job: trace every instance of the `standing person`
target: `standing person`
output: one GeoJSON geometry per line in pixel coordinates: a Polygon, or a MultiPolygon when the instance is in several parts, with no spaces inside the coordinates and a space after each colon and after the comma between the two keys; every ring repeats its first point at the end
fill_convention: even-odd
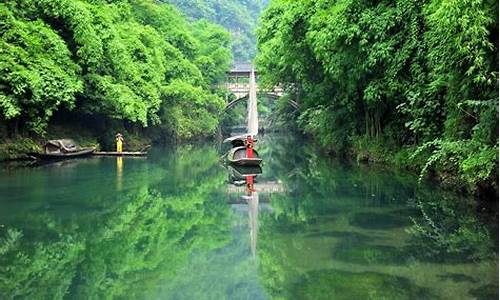
{"type": "Polygon", "coordinates": [[[123,135],[121,133],[117,133],[116,136],[116,149],[118,153],[122,153],[123,149],[123,135]]]}

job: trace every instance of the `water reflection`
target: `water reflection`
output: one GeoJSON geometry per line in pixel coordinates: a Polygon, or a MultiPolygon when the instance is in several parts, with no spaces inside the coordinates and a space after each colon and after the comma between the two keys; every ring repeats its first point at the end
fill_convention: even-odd
{"type": "MultiPolygon", "coordinates": [[[[388,170],[349,165],[319,157],[316,151],[307,150],[286,152],[289,147],[286,140],[272,141],[273,147],[267,151],[274,159],[264,158],[271,163],[264,168],[264,176],[278,176],[285,186],[286,193],[274,193],[271,197],[272,212],[261,215],[259,237],[259,265],[262,282],[271,298],[348,299],[369,299],[374,298],[395,299],[476,298],[478,286],[498,286],[497,238],[495,229],[489,229],[477,219],[471,202],[430,186],[417,186],[414,177],[388,170]],[[281,156],[276,151],[281,145],[288,156],[281,156]],[[475,257],[467,253],[477,253],[475,257]]],[[[489,288],[482,298],[493,299],[495,289],[489,288]]]]}
{"type": "Polygon", "coordinates": [[[4,298],[16,297],[38,299],[56,299],[65,297],[89,299],[122,297],[133,298],[148,298],[147,294],[155,291],[159,282],[168,280],[175,276],[176,270],[185,265],[191,253],[197,249],[205,251],[220,247],[228,241],[226,225],[230,212],[224,204],[213,200],[222,194],[217,191],[224,186],[224,175],[218,167],[216,152],[203,150],[203,156],[196,150],[189,152],[195,156],[178,153],[167,158],[153,158],[154,163],[125,159],[128,166],[125,172],[122,167],[123,161],[107,158],[92,161],[92,167],[85,161],[74,162],[73,176],[68,176],[67,171],[58,168],[42,169],[22,169],[12,177],[3,177],[12,189],[24,186],[23,177],[29,176],[31,180],[31,191],[39,196],[35,198],[26,193],[22,201],[42,204],[25,206],[15,205],[9,208],[7,200],[6,186],[2,186],[2,209],[5,228],[1,228],[2,240],[0,244],[0,295],[4,298]],[[118,183],[124,186],[122,193],[116,194],[114,185],[104,184],[115,163],[118,183]],[[86,184],[94,181],[97,174],[101,184],[92,184],[90,190],[86,184]],[[188,176],[170,177],[173,173],[192,174],[188,176]],[[38,193],[51,188],[51,193],[38,193]]]}
{"type": "Polygon", "coordinates": [[[235,186],[245,186],[245,194],[239,197],[243,200],[242,202],[247,204],[250,235],[250,246],[253,259],[256,257],[258,230],[259,198],[259,194],[255,186],[255,182],[258,176],[262,174],[262,170],[260,166],[245,166],[225,165],[229,173],[229,183],[235,186]]]}
{"type": "Polygon", "coordinates": [[[123,157],[119,156],[117,158],[116,156],[117,170],[117,191],[121,191],[122,190],[122,186],[123,168],[123,157]]]}
{"type": "Polygon", "coordinates": [[[257,246],[258,224],[259,204],[259,196],[257,191],[250,193],[248,200],[247,198],[248,204],[248,211],[250,232],[251,248],[252,255],[255,259],[257,246]]]}
{"type": "Polygon", "coordinates": [[[324,158],[315,150],[292,140],[265,137],[258,146],[265,163],[262,169],[249,173],[225,170],[220,164],[215,146],[185,146],[174,149],[155,149],[147,160],[103,158],[79,160],[57,166],[0,170],[0,255],[0,298],[59,299],[63,298],[80,299],[123,298],[142,299],[371,299],[454,299],[463,298],[494,299],[498,293],[497,235],[474,214],[473,203],[434,188],[415,186],[414,177],[387,170],[348,165],[324,158]],[[238,186],[228,185],[227,177],[245,181],[238,186]],[[120,193],[116,192],[120,181],[120,193]]]}

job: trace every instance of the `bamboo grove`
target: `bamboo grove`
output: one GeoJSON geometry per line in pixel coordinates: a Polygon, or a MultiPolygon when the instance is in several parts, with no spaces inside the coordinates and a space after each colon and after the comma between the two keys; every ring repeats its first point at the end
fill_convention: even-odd
{"type": "Polygon", "coordinates": [[[211,87],[222,79],[231,62],[231,46],[229,33],[221,27],[203,20],[189,23],[174,6],[150,0],[71,0],[49,1],[22,0],[18,1],[0,1],[0,123],[11,136],[19,131],[44,134],[53,116],[61,112],[71,112],[76,116],[97,117],[107,120],[117,120],[141,128],[152,127],[178,138],[187,138],[212,134],[218,123],[218,115],[224,104],[223,98],[211,87]]]}
{"type": "Polygon", "coordinates": [[[358,159],[389,162],[421,170],[421,178],[430,173],[445,181],[450,178],[472,191],[497,189],[498,141],[498,2],[491,0],[399,0],[395,1],[321,0],[290,1],[285,0],[273,0],[263,15],[258,33],[259,53],[257,60],[262,80],[271,85],[282,83],[300,103],[299,126],[330,151],[355,155],[358,159]]]}

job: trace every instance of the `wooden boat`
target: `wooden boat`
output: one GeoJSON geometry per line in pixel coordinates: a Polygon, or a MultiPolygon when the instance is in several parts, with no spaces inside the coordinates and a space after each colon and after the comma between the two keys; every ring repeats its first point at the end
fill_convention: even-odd
{"type": "Polygon", "coordinates": [[[232,174],[236,177],[243,179],[246,179],[247,176],[252,176],[254,177],[258,175],[262,174],[262,168],[259,166],[250,166],[244,167],[246,166],[229,165],[228,168],[231,173],[232,174]]]}
{"type": "Polygon", "coordinates": [[[230,164],[241,166],[258,166],[262,163],[262,159],[261,159],[258,154],[254,149],[254,157],[252,158],[248,158],[247,155],[247,150],[245,146],[240,146],[238,147],[233,148],[228,152],[227,157],[227,159],[230,164]]]}
{"type": "Polygon", "coordinates": [[[44,153],[29,153],[30,156],[36,159],[41,160],[57,160],[83,157],[91,155],[95,151],[95,147],[83,148],[79,148],[73,140],[67,139],[62,139],[58,140],[51,140],[47,142],[44,146],[44,153]]]}
{"type": "Polygon", "coordinates": [[[246,184],[246,180],[248,176],[255,178],[259,175],[262,174],[262,170],[260,166],[243,166],[229,165],[227,166],[229,173],[229,182],[237,186],[241,186],[246,184]]]}
{"type": "Polygon", "coordinates": [[[29,154],[37,159],[45,160],[50,159],[65,159],[83,157],[91,155],[95,150],[95,148],[85,148],[87,149],[82,149],[78,151],[63,153],[31,153],[29,154]]]}

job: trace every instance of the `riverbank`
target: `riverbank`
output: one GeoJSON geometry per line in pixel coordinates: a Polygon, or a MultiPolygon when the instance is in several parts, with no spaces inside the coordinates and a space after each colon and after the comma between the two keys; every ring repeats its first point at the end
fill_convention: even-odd
{"type": "Polygon", "coordinates": [[[445,189],[452,190],[464,194],[469,194],[480,200],[485,200],[491,203],[495,202],[498,198],[498,175],[493,174],[487,178],[475,181],[471,180],[461,172],[457,161],[450,160],[447,164],[436,162],[432,165],[426,157],[422,155],[416,155],[419,149],[415,146],[407,146],[400,148],[392,147],[385,145],[380,140],[371,142],[363,140],[351,147],[349,154],[353,160],[376,164],[381,164],[410,171],[418,175],[420,180],[430,180],[436,182],[445,189]]]}
{"type": "MultiPolygon", "coordinates": [[[[467,180],[459,171],[456,163],[447,165],[437,164],[433,166],[428,166],[428,157],[414,155],[417,150],[417,146],[398,146],[383,139],[377,139],[362,137],[355,138],[348,146],[341,149],[323,144],[313,136],[309,135],[311,139],[325,152],[330,156],[345,157],[352,161],[385,166],[409,171],[420,176],[420,180],[430,180],[436,182],[445,189],[450,190],[466,195],[471,195],[477,199],[490,203],[498,197],[498,184],[496,180],[497,176],[493,176],[475,184],[467,180]]],[[[150,144],[161,144],[160,140],[168,137],[161,137],[152,130],[147,131],[129,130],[115,124],[106,130],[91,128],[77,124],[67,123],[65,124],[49,125],[46,136],[22,135],[11,138],[2,138],[0,145],[0,161],[6,161],[30,159],[27,153],[41,151],[41,147],[46,140],[52,139],[71,138],[79,145],[83,147],[95,147],[99,150],[114,150],[114,134],[119,131],[125,135],[125,149],[132,151],[137,151],[150,144]]]]}
{"type": "MultiPolygon", "coordinates": [[[[420,181],[429,180],[437,183],[445,189],[457,192],[466,195],[470,195],[479,200],[491,203],[495,202],[498,198],[498,173],[493,173],[489,176],[481,180],[474,178],[473,180],[461,171],[458,160],[451,159],[445,163],[437,160],[430,164],[429,153],[424,154],[420,153],[418,146],[399,146],[384,139],[377,139],[362,137],[358,137],[341,153],[333,151],[329,146],[324,146],[323,149],[332,155],[341,156],[345,156],[354,161],[372,164],[379,164],[412,172],[418,176],[420,181]]],[[[498,204],[495,209],[498,210],[498,204]]]]}
{"type": "Polygon", "coordinates": [[[96,147],[97,150],[113,150],[115,141],[113,135],[120,131],[125,137],[124,149],[131,151],[137,151],[152,143],[152,139],[150,137],[129,131],[125,129],[112,129],[99,132],[84,126],[72,124],[65,124],[64,126],[60,125],[50,125],[45,136],[30,134],[20,134],[10,138],[2,137],[0,144],[0,162],[5,161],[10,161],[31,159],[27,154],[31,152],[40,152],[44,143],[48,140],[55,139],[73,139],[80,147],[96,147]]]}

